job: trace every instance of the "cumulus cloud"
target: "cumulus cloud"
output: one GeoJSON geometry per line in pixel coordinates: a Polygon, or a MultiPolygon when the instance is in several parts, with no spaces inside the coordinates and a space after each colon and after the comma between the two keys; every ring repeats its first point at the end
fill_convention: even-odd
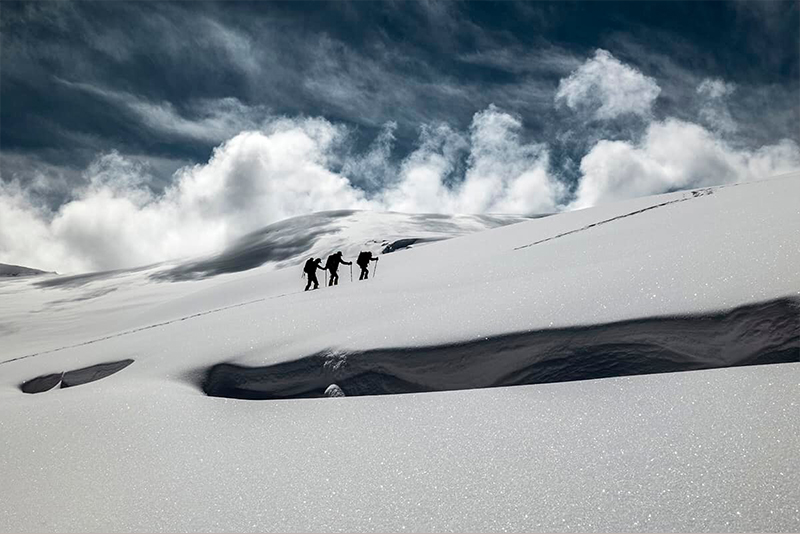
{"type": "Polygon", "coordinates": [[[606,50],[598,49],[593,57],[589,59],[567,77],[561,80],[555,98],[557,103],[562,103],[573,110],[584,111],[598,120],[609,120],[625,115],[649,116],[653,103],[660,93],[661,89],[653,78],[646,76],[636,69],[621,62],[606,50]]]}
{"type": "Polygon", "coordinates": [[[676,190],[765,178],[800,168],[800,148],[794,141],[785,139],[776,144],[764,146],[756,150],[736,149],[716,134],[699,125],[674,119],[651,123],[641,142],[600,140],[581,161],[582,178],[571,208],[584,208],[600,203],[676,190]]]}
{"type": "Polygon", "coordinates": [[[41,265],[49,269],[57,268],[69,271],[78,271],[87,269],[87,264],[80,260],[68,247],[68,243],[61,241],[53,233],[49,223],[47,210],[35,204],[16,183],[8,183],[0,181],[0,262],[5,262],[26,265],[41,265]]]}
{"type": "Polygon", "coordinates": [[[643,119],[630,135],[594,142],[580,161],[580,179],[573,194],[550,170],[550,146],[526,139],[521,118],[492,105],[474,114],[466,131],[438,121],[421,125],[417,146],[401,161],[392,159],[397,122],[386,122],[373,142],[361,155],[350,152],[353,131],[322,118],[272,118],[233,99],[207,102],[196,113],[146,101],[129,94],[63,82],[123,104],[153,130],[194,139],[227,139],[216,147],[206,163],[181,167],[165,188],[155,188],[151,168],[139,158],[114,152],[101,155],[85,170],[70,200],[51,211],[36,193],[36,177],[24,177],[17,172],[0,180],[0,261],[65,272],[131,267],[182,257],[200,256],[218,251],[247,233],[288,217],[337,208],[450,213],[544,213],[687,188],[758,179],[800,168],[800,146],[788,138],[756,148],[732,141],[728,135],[737,129],[726,102],[737,87],[719,79],[704,79],[696,88],[700,123],[673,118],[651,119],[651,107],[660,90],[655,81],[600,50],[559,84],[556,100],[575,112],[576,120],[613,119],[631,114],[643,119]]]}
{"type": "Polygon", "coordinates": [[[89,185],[52,215],[40,210],[18,190],[6,185],[0,192],[1,211],[0,258],[67,271],[129,267],[177,257],[201,255],[217,250],[243,234],[270,223],[298,214],[344,207],[369,208],[361,192],[351,187],[346,178],[327,170],[332,147],[343,134],[340,129],[324,120],[308,119],[297,121],[277,121],[266,131],[241,133],[218,147],[206,164],[183,168],[176,173],[173,185],[160,195],[154,195],[144,184],[149,180],[143,167],[115,153],[101,157],[87,169],[89,185]]]}
{"type": "Polygon", "coordinates": [[[468,141],[463,135],[445,124],[441,124],[433,126],[425,125],[421,131],[419,147],[408,156],[401,166],[399,181],[382,194],[382,203],[391,210],[405,212],[419,211],[426,212],[448,211],[452,209],[451,192],[445,184],[456,168],[460,155],[468,149],[468,141]]]}
{"type": "Polygon", "coordinates": [[[346,154],[349,131],[322,118],[274,119],[261,129],[239,133],[218,146],[206,163],[179,168],[166,190],[154,192],[148,165],[113,151],[98,158],[85,170],[80,189],[54,212],[37,202],[16,178],[0,183],[0,261],[68,272],[131,267],[177,258],[215,253],[244,234],[285,218],[322,210],[361,209],[450,213],[544,213],[680,189],[762,178],[800,168],[800,147],[790,139],[751,150],[731,145],[721,133],[693,123],[669,118],[650,123],[641,139],[625,141],[599,140],[580,162],[581,179],[574,195],[550,172],[549,146],[525,141],[521,119],[492,105],[475,114],[467,131],[459,131],[444,123],[423,125],[416,149],[397,165],[389,162],[395,126],[388,123],[363,155],[346,154]],[[348,172],[374,173],[374,179],[389,169],[394,175],[369,194],[354,183],[348,172]]]}
{"type": "Polygon", "coordinates": [[[697,118],[690,121],[671,117],[655,120],[651,115],[651,106],[661,90],[656,82],[630,66],[621,63],[606,51],[598,50],[595,55],[559,84],[556,100],[577,111],[578,118],[588,110],[595,119],[612,119],[627,113],[639,115],[644,119],[642,132],[615,139],[601,139],[595,142],[580,161],[580,181],[568,209],[584,208],[603,203],[678,190],[759,179],[800,169],[800,148],[795,140],[786,138],[760,146],[744,146],[741,139],[731,136],[740,129],[729,108],[729,99],[737,89],[735,84],[716,78],[704,78],[692,89],[697,100],[692,104],[697,118]]]}
{"type": "MultiPolygon", "coordinates": [[[[258,131],[242,132],[217,147],[207,163],[184,167],[174,174],[173,184],[158,195],[147,186],[152,180],[145,165],[114,152],[99,157],[85,172],[86,185],[54,213],[39,207],[13,182],[0,187],[0,260],[69,272],[137,266],[173,258],[196,256],[217,251],[246,233],[282,219],[311,212],[346,208],[428,212],[508,212],[552,211],[563,194],[563,186],[547,174],[548,156],[545,146],[525,143],[520,139],[521,120],[493,107],[476,114],[467,135],[442,124],[423,127],[418,148],[400,164],[399,173],[390,188],[369,197],[342,172],[334,172],[348,130],[323,119],[276,119],[258,131]],[[461,159],[468,158],[464,177],[452,176],[461,159]]],[[[393,126],[389,125],[360,163],[380,166],[391,143],[393,126]]]]}
{"type": "Polygon", "coordinates": [[[545,145],[524,143],[521,139],[522,124],[520,119],[491,106],[473,117],[468,139],[444,126],[424,132],[422,145],[403,163],[400,183],[384,195],[383,204],[390,209],[401,211],[442,211],[452,213],[521,212],[553,212],[565,193],[564,185],[549,175],[549,154],[545,145]],[[460,153],[468,147],[469,151],[464,181],[451,188],[446,185],[449,174],[454,170],[460,153]]]}

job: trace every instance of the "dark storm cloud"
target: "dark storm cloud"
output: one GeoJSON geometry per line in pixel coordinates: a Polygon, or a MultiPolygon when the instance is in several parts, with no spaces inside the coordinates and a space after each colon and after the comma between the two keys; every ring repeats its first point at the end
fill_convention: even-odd
{"type": "Polygon", "coordinates": [[[165,158],[203,160],[214,146],[238,127],[251,127],[267,114],[320,116],[360,127],[358,143],[368,143],[388,120],[398,123],[397,139],[401,150],[410,151],[420,124],[441,120],[466,128],[473,114],[491,103],[512,108],[529,117],[532,128],[540,122],[534,110],[548,106],[558,79],[579,63],[579,57],[563,49],[525,51],[523,43],[502,32],[486,32],[455,4],[373,3],[342,4],[190,3],[5,3],[3,7],[3,149],[33,152],[60,149],[74,155],[72,165],[83,168],[95,152],[110,149],[165,158]],[[215,117],[230,119],[225,129],[213,124],[215,117]]]}
{"type": "MultiPolygon", "coordinates": [[[[531,136],[550,141],[564,119],[550,109],[558,80],[574,70],[595,47],[602,47],[659,77],[664,89],[661,105],[667,115],[693,114],[687,94],[709,73],[741,84],[736,97],[748,120],[761,101],[774,95],[788,103],[797,92],[797,4],[780,2],[499,3],[393,2],[320,3],[8,2],[2,8],[2,148],[20,154],[36,154],[40,160],[70,169],[83,168],[98,152],[111,150],[175,161],[204,161],[213,147],[242,129],[257,127],[269,114],[319,116],[356,126],[355,148],[364,148],[389,121],[396,123],[397,159],[412,149],[420,124],[441,121],[465,129],[474,114],[492,103],[521,116],[531,136]]],[[[777,111],[782,136],[796,117],[777,111]]],[[[608,124],[587,141],[608,135],[608,124]]]]}

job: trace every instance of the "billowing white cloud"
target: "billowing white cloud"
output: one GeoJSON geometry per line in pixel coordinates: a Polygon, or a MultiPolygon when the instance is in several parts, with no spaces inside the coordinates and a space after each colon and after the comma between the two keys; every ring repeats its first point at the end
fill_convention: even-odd
{"type": "Polygon", "coordinates": [[[442,211],[452,213],[472,213],[505,212],[522,213],[554,211],[565,192],[563,185],[548,174],[549,155],[545,145],[523,143],[520,137],[522,125],[518,118],[491,106],[473,117],[468,139],[444,126],[425,131],[422,146],[403,163],[400,183],[384,195],[383,204],[390,209],[400,211],[442,211]],[[469,153],[463,182],[452,188],[444,185],[455,167],[459,156],[468,147],[469,153]]]}
{"type": "Polygon", "coordinates": [[[736,149],[716,134],[699,125],[674,119],[653,122],[640,142],[600,140],[581,161],[582,178],[571,208],[585,208],[596,204],[676,190],[765,178],[800,168],[800,148],[794,141],[785,139],[776,144],[762,147],[756,150],[736,149]]]}
{"type": "MultiPolygon", "coordinates": [[[[468,131],[457,131],[445,123],[422,125],[417,148],[399,163],[391,160],[396,124],[388,122],[364,154],[348,153],[350,131],[321,118],[266,119],[256,128],[233,134],[218,146],[206,163],[179,168],[168,187],[159,193],[149,186],[156,181],[140,158],[111,153],[100,156],[86,170],[70,200],[52,212],[33,199],[35,177],[21,178],[18,171],[0,181],[0,261],[68,272],[128,267],[216,252],[244,234],[292,216],[333,209],[360,209],[452,213],[543,213],[686,188],[763,178],[800,168],[800,146],[788,139],[758,148],[743,148],[724,137],[732,128],[667,119],[649,122],[641,139],[597,142],[580,162],[581,178],[573,198],[551,172],[549,146],[524,140],[522,120],[492,105],[474,115],[468,131]]],[[[612,118],[628,112],[646,116],[659,90],[654,82],[600,50],[596,56],[563,81],[558,92],[571,109],[589,105],[597,118],[612,118]],[[593,87],[596,94],[582,93],[593,87]]],[[[125,102],[154,128],[195,137],[223,135],[247,123],[246,110],[233,101],[208,108],[207,120],[181,122],[169,107],[151,108],[130,97],[125,102]]],[[[696,89],[699,97],[722,106],[734,87],[720,80],[706,80],[696,89]]]]}
{"type": "Polygon", "coordinates": [[[309,119],[297,121],[276,121],[268,131],[241,133],[218,147],[206,164],[183,168],[175,174],[175,183],[161,195],[154,195],[144,184],[147,180],[144,168],[114,153],[103,156],[87,169],[89,185],[52,215],[39,210],[19,191],[7,186],[0,190],[0,227],[0,260],[68,271],[129,267],[179,257],[200,255],[216,251],[243,234],[273,222],[298,214],[330,209],[370,207],[359,190],[353,189],[345,178],[328,170],[331,148],[342,135],[340,129],[324,120],[309,119]]]}
{"type": "Polygon", "coordinates": [[[452,194],[445,184],[456,168],[458,159],[468,148],[468,141],[463,135],[444,124],[433,126],[424,126],[421,131],[420,146],[408,156],[401,166],[399,181],[385,191],[382,197],[382,202],[389,210],[405,212],[426,212],[449,211],[453,210],[452,194]]]}
{"type": "Polygon", "coordinates": [[[69,244],[60,240],[55,236],[49,223],[49,216],[46,210],[32,203],[28,197],[16,184],[0,181],[0,262],[26,265],[41,265],[48,269],[59,269],[67,271],[77,271],[86,270],[90,265],[80,259],[77,254],[69,249],[69,244]]]}
{"type": "Polygon", "coordinates": [[[653,78],[646,76],[636,69],[622,63],[606,50],[598,49],[593,58],[589,59],[566,78],[561,80],[555,98],[557,103],[562,103],[571,109],[587,112],[596,119],[603,120],[613,119],[626,114],[649,116],[653,103],[660,93],[661,89],[653,78]]]}
{"type": "MultiPolygon", "coordinates": [[[[174,184],[158,195],[145,185],[152,180],[145,165],[115,153],[100,156],[85,172],[86,186],[53,214],[37,207],[12,183],[0,186],[0,261],[68,272],[136,266],[174,258],[194,256],[215,252],[242,235],[276,221],[317,211],[348,208],[427,212],[515,212],[552,211],[563,194],[563,186],[547,174],[547,150],[541,145],[527,145],[520,140],[520,120],[493,107],[476,114],[467,136],[444,125],[423,127],[419,148],[403,161],[392,187],[369,198],[342,173],[331,171],[339,161],[346,130],[323,119],[278,119],[259,131],[242,132],[217,147],[207,163],[182,168],[174,174],[174,184]],[[467,170],[461,185],[447,186],[457,165],[466,157],[467,170]]],[[[391,126],[373,148],[371,159],[389,158],[380,146],[391,143],[391,126]]]]}

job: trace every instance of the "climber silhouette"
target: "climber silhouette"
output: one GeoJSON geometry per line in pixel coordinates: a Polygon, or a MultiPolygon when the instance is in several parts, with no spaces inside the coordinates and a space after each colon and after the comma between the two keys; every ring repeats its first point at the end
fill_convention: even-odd
{"type": "Polygon", "coordinates": [[[368,251],[362,251],[359,255],[357,259],[357,264],[361,269],[361,273],[358,280],[363,280],[368,279],[369,273],[368,267],[370,261],[378,261],[378,258],[372,258],[372,252],[368,251]]]}
{"type": "Polygon", "coordinates": [[[352,265],[352,262],[348,262],[342,259],[342,251],[339,251],[334,254],[330,255],[327,259],[325,267],[331,274],[328,286],[338,285],[339,276],[337,272],[340,264],[352,265]]]}
{"type": "Polygon", "coordinates": [[[308,291],[310,289],[319,289],[319,284],[316,273],[317,269],[324,270],[324,267],[320,266],[321,258],[315,258],[311,257],[305,264],[304,269],[304,273],[308,276],[308,281],[304,291],[308,291]],[[313,282],[314,287],[310,288],[313,282]]]}

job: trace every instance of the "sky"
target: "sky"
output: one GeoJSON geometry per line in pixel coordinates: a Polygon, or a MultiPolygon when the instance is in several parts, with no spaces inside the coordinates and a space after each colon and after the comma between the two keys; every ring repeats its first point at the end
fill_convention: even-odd
{"type": "Polygon", "coordinates": [[[800,4],[794,1],[691,1],[683,2],[217,2],[2,2],[0,17],[0,261],[62,272],[115,269],[216,252],[245,234],[289,217],[336,208],[448,213],[553,213],[651,194],[759,179],[800,169],[800,4]]]}

